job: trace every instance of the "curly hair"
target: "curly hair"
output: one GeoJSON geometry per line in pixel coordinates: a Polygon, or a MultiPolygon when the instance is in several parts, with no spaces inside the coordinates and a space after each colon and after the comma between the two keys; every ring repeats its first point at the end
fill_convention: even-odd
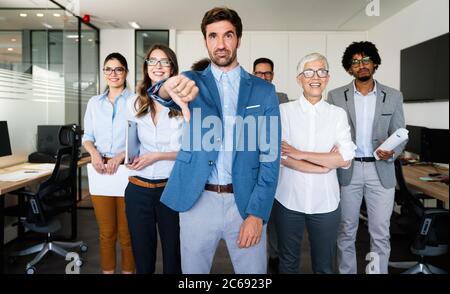
{"type": "Polygon", "coordinates": [[[351,68],[353,56],[356,54],[360,54],[364,56],[369,56],[374,64],[374,68],[377,69],[381,63],[381,58],[376,47],[373,43],[366,41],[359,42],[354,42],[347,47],[343,55],[342,60],[342,65],[347,72],[351,68]]]}

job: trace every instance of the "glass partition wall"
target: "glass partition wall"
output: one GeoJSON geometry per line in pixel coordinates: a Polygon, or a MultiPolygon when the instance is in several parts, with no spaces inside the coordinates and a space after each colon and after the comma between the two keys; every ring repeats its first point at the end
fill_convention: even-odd
{"type": "Polygon", "coordinates": [[[36,150],[36,139],[37,125],[48,124],[66,124],[73,123],[82,124],[83,115],[89,98],[99,93],[99,32],[97,28],[82,22],[80,18],[73,15],[53,1],[35,0],[31,1],[12,1],[0,2],[0,121],[7,120],[8,124],[13,154],[28,154],[36,150]]]}

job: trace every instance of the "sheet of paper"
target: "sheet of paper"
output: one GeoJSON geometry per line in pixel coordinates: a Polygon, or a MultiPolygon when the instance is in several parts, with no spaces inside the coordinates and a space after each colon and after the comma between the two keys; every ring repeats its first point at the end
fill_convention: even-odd
{"type": "Polygon", "coordinates": [[[16,181],[20,181],[33,178],[41,175],[49,172],[46,170],[42,171],[36,170],[20,170],[18,171],[2,174],[0,174],[0,181],[11,181],[15,182],[16,181]]]}
{"type": "Polygon", "coordinates": [[[125,189],[128,184],[129,171],[124,165],[120,165],[117,171],[114,175],[110,175],[100,174],[95,170],[91,163],[87,165],[89,185],[89,191],[91,195],[100,196],[110,196],[123,197],[125,189]]]}
{"type": "Polygon", "coordinates": [[[374,157],[378,160],[379,160],[379,158],[375,151],[379,150],[379,149],[387,151],[391,151],[397,147],[399,145],[408,139],[408,130],[407,130],[403,128],[399,128],[381,145],[373,152],[374,157]]]}
{"type": "Polygon", "coordinates": [[[37,170],[53,171],[55,164],[49,163],[45,163],[43,164],[32,164],[26,165],[23,167],[24,169],[37,170]]]}

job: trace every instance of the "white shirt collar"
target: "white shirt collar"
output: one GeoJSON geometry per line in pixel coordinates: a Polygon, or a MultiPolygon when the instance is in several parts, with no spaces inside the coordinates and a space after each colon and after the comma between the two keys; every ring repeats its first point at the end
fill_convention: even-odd
{"type": "Polygon", "coordinates": [[[302,94],[299,100],[300,101],[300,105],[303,112],[314,111],[319,112],[319,113],[323,110],[325,106],[325,101],[324,103],[323,98],[317,103],[314,105],[309,102],[304,96],[304,94],[302,94]]]}
{"type": "MultiPolygon", "coordinates": [[[[378,82],[375,79],[374,81],[374,86],[373,90],[368,93],[367,96],[372,95],[378,96],[377,95],[378,82]]],[[[358,91],[356,87],[355,80],[353,80],[354,95],[355,94],[356,94],[360,96],[365,96],[363,95],[358,91]]]]}

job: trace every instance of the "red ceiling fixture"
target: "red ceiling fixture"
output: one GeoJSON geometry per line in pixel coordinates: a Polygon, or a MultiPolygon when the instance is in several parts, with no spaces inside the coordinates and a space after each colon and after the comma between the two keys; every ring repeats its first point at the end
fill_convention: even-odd
{"type": "Polygon", "coordinates": [[[90,23],[90,15],[88,14],[84,14],[86,15],[83,15],[82,19],[83,23],[90,23]]]}

